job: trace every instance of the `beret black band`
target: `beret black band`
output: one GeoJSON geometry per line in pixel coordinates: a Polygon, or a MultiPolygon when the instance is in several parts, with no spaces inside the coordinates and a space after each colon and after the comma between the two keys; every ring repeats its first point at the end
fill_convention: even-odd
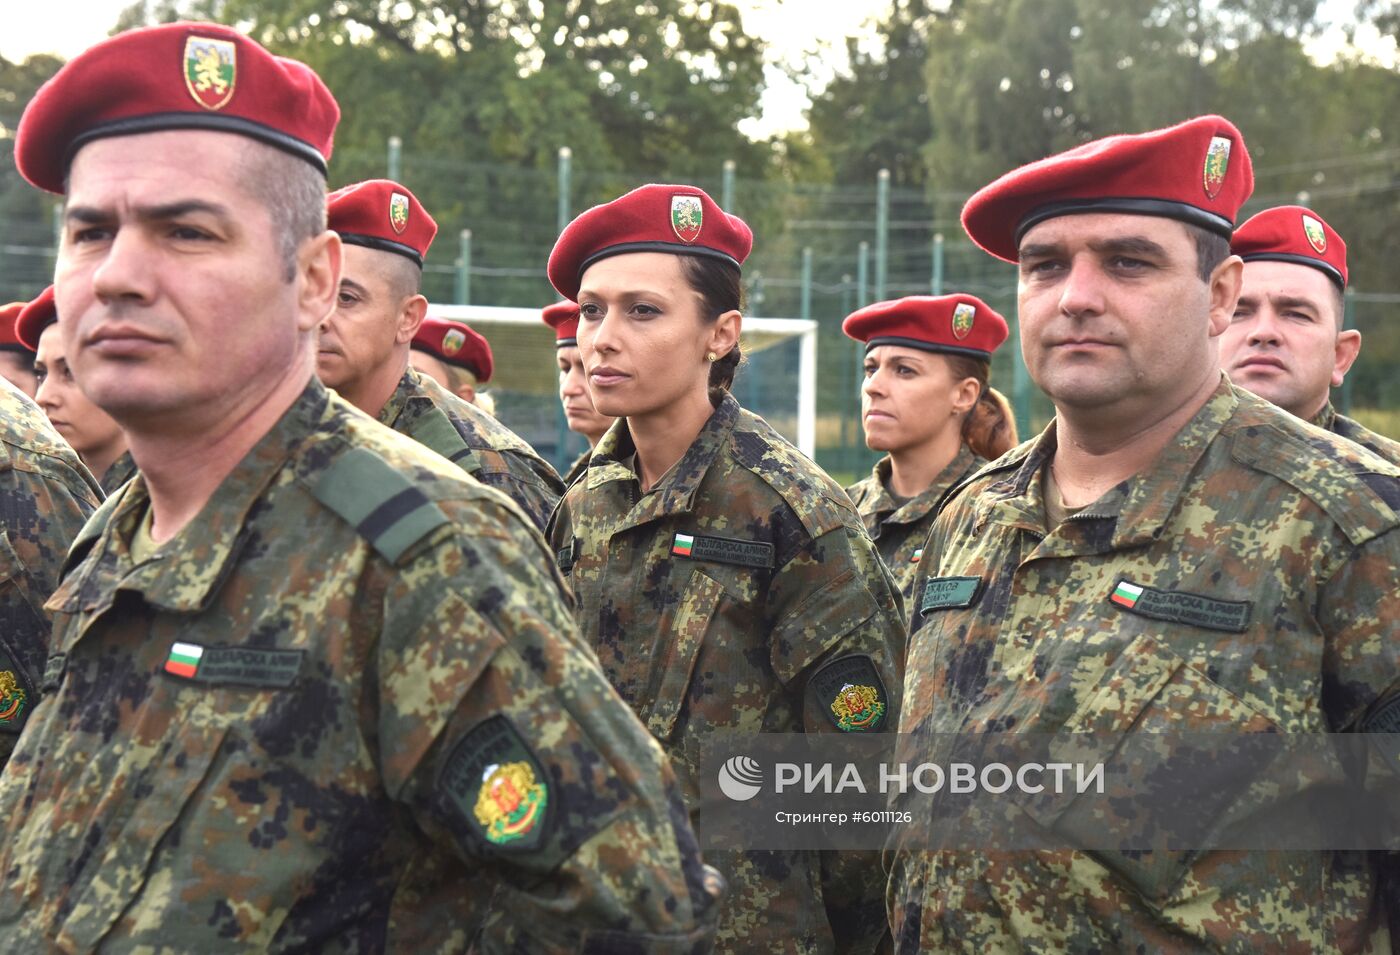
{"type": "Polygon", "coordinates": [[[991,357],[990,352],[979,349],[948,345],[909,338],[893,336],[877,336],[870,339],[866,342],[865,354],[877,346],[888,345],[908,347],[930,352],[955,354],[990,361],[991,357]]]}
{"type": "Polygon", "coordinates": [[[1226,218],[1186,203],[1152,198],[1103,197],[1065,200],[1040,206],[1028,213],[1021,221],[1015,230],[1015,241],[1018,245],[1027,231],[1035,225],[1049,219],[1067,215],[1112,212],[1169,218],[1195,225],[1230,239],[1235,225],[1226,218]]]}
{"type": "Polygon", "coordinates": [[[556,348],[569,347],[577,347],[577,338],[563,338],[561,339],[556,339],[556,348]]]}
{"type": "Polygon", "coordinates": [[[678,243],[648,241],[624,243],[598,250],[583,261],[578,269],[580,278],[590,265],[604,258],[622,254],[638,252],[656,252],[679,255],[690,255],[713,258],[732,265],[737,269],[741,266],[733,257],[721,251],[702,246],[695,246],[678,243]]]}
{"type": "Polygon", "coordinates": [[[70,166],[73,158],[82,146],[96,139],[176,129],[223,131],[247,136],[288,153],[313,165],[323,176],[327,174],[326,160],[316,148],[287,134],[259,123],[236,116],[187,112],[169,112],[124,118],[92,127],[75,136],[69,147],[64,166],[70,166]]]}
{"type": "Polygon", "coordinates": [[[1275,261],[1312,267],[1322,272],[1341,290],[1345,291],[1345,283],[1339,271],[1328,262],[1306,256],[1280,252],[1259,252],[1241,256],[1244,261],[1275,261]]]}
{"type": "Polygon", "coordinates": [[[342,232],[338,234],[344,243],[400,255],[408,258],[421,268],[423,267],[423,259],[416,250],[409,246],[379,237],[353,233],[342,232]]]}

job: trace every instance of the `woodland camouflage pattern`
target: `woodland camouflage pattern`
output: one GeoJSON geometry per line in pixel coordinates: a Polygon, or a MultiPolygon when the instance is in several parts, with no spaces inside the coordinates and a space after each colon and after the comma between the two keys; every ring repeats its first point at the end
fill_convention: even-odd
{"type": "MultiPolygon", "coordinates": [[[[551,524],[550,539],[573,589],[580,626],[609,679],[663,744],[695,807],[702,737],[715,729],[747,733],[839,732],[832,707],[840,687],[822,693],[816,673],[835,660],[864,674],[858,685],[877,685],[886,715],[867,728],[892,731],[896,724],[905,639],[899,595],[841,489],[765,423],[726,396],[677,465],[644,496],[630,462],[635,450],[624,420],[614,424],[595,449],[588,470],[567,492],[551,524]],[[753,557],[705,558],[706,538],[753,557]],[[691,557],[673,555],[688,536],[694,540],[691,557]]],[[[869,951],[884,932],[882,873],[876,852],[824,858],[817,852],[705,853],[729,884],[730,895],[720,919],[718,949],[737,953],[869,951]]]]}
{"type": "MultiPolygon", "coordinates": [[[[937,517],[914,587],[920,596],[930,578],[979,578],[980,593],[972,602],[915,596],[902,732],[916,734],[916,757],[935,747],[931,733],[1232,731],[1347,732],[1373,728],[1400,693],[1400,589],[1400,470],[1355,446],[1311,427],[1224,381],[1145,473],[1120,484],[1047,535],[1040,477],[1055,447],[1055,425],[982,471],[937,517]],[[1226,614],[1206,625],[1146,618],[1108,599],[1122,582],[1246,604],[1232,627],[1226,614]]],[[[1157,857],[1066,851],[896,853],[889,900],[898,952],[1035,952],[1387,952],[1383,914],[1374,904],[1380,859],[1356,853],[1220,852],[1157,857]]],[[[1394,787],[1395,777],[1375,760],[1366,784],[1394,787]]]]}
{"type": "Polygon", "coordinates": [[[482,951],[702,952],[719,884],[705,877],[677,785],[657,746],[609,687],[573,627],[541,540],[514,504],[411,441],[371,422],[314,381],[229,476],[197,517],[144,563],[133,567],[128,546],[149,502],[142,476],[105,504],[74,546],[70,570],[49,604],[57,617],[46,692],[0,784],[0,935],[10,951],[285,952],[463,951],[469,942],[445,885],[466,886],[464,871],[489,873],[497,889],[482,951]],[[515,845],[490,842],[468,809],[482,784],[469,772],[484,733],[502,729],[515,741],[513,757],[537,767],[549,802],[515,845]],[[172,675],[177,640],[228,656],[223,669],[172,675]]]}
{"type": "Polygon", "coordinates": [[[7,382],[0,380],[0,766],[7,758],[38,699],[52,620],[43,605],[57,585],[68,547],[103,497],[93,478],[66,442],[56,433],[38,407],[7,382]]]}
{"type": "Polygon", "coordinates": [[[846,489],[881,557],[899,585],[906,609],[910,608],[913,583],[921,556],[917,556],[927,538],[936,513],[936,507],[947,492],[986,463],[965,445],[925,491],[899,506],[888,489],[891,469],[890,457],[886,456],[876,463],[870,476],[846,489]]]}
{"type": "Polygon", "coordinates": [[[1356,421],[1338,413],[1329,401],[1319,413],[1311,420],[1312,424],[1339,435],[1366,448],[1391,463],[1400,465],[1400,443],[1366,428],[1356,421]]]}
{"type": "Polygon", "coordinates": [[[113,494],[135,475],[138,469],[129,451],[126,451],[112,463],[102,477],[101,486],[105,494],[109,496],[113,494]]]}
{"type": "Polygon", "coordinates": [[[379,422],[420,442],[450,460],[479,481],[506,494],[520,506],[541,532],[544,528],[565,487],[556,472],[525,441],[488,414],[440,386],[437,382],[409,368],[378,416],[379,422]]]}

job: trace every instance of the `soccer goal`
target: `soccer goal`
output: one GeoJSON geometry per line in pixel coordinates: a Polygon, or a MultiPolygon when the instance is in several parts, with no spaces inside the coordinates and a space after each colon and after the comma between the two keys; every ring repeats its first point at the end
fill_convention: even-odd
{"type": "MultiPolygon", "coordinates": [[[[483,388],[495,396],[497,417],[559,468],[565,466],[587,446],[583,438],[567,431],[558,399],[558,379],[553,330],[541,322],[539,309],[477,305],[431,304],[428,316],[465,322],[488,339],[492,347],[495,369],[492,380],[483,388]]],[[[761,416],[809,457],[814,457],[816,438],[817,323],[807,319],[744,317],[742,343],[745,358],[732,389],[743,406],[761,416]]]]}

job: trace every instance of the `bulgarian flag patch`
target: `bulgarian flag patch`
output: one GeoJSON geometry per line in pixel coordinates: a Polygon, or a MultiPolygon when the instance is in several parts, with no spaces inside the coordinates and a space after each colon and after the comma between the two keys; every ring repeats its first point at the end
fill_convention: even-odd
{"type": "Polygon", "coordinates": [[[1110,597],[1111,601],[1121,606],[1129,608],[1134,608],[1144,591],[1143,587],[1131,583],[1126,580],[1120,580],[1110,597]]]}
{"type": "Polygon", "coordinates": [[[672,555],[691,557],[694,544],[694,536],[685,534],[677,533],[674,537],[673,546],[671,551],[672,555]]]}
{"type": "Polygon", "coordinates": [[[171,647],[168,658],[164,665],[164,672],[184,678],[193,678],[196,673],[205,648],[200,646],[176,641],[171,647]]]}

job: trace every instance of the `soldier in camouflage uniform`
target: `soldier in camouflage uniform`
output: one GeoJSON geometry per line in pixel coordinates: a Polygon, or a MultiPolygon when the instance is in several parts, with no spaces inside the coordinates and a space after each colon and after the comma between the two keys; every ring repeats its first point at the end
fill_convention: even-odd
{"type": "Polygon", "coordinates": [[[125,434],[115,420],[85,396],[74,379],[66,358],[61,334],[56,327],[57,316],[53,296],[53,286],[49,287],[22,311],[16,324],[17,335],[27,348],[33,348],[38,386],[35,399],[54,426],[98,480],[104,493],[109,494],[131,477],[135,469],[127,447],[125,434]]]}
{"type": "Polygon", "coordinates": [[[907,607],[913,580],[938,504],[945,494],[990,459],[995,459],[1016,444],[1016,426],[1005,398],[988,384],[991,353],[1007,339],[1008,329],[1003,317],[973,295],[917,296],[872,304],[847,317],[842,331],[866,345],[861,418],[869,448],[889,452],[874,467],[871,476],[846,489],[887,567],[895,577],[907,607]]]}
{"type": "Polygon", "coordinates": [[[339,110],[315,74],[221,25],[177,23],[118,35],[69,62],[26,109],[15,145],[19,169],[36,186],[68,192],[56,287],[65,340],[85,390],[125,425],[142,472],[88,522],[50,605],[57,615],[41,700],[0,784],[0,930],[10,951],[464,952],[473,942],[447,887],[470,891],[467,872],[488,875],[496,893],[476,948],[486,952],[703,952],[720,883],[702,867],[675,780],[655,742],[614,693],[572,625],[542,542],[515,503],[333,396],[313,377],[316,327],[336,303],[340,239],[324,229],[324,163],[339,110]],[[209,113],[193,75],[224,83],[226,113],[209,113]],[[200,126],[177,128],[188,111],[200,126]]]}
{"type": "Polygon", "coordinates": [[[32,399],[38,387],[33,367],[33,353],[18,338],[15,332],[15,322],[28,302],[14,302],[0,306],[0,376],[32,399]]]}
{"type": "Polygon", "coordinates": [[[1233,322],[1221,340],[1222,367],[1234,382],[1297,416],[1363,446],[1391,462],[1400,464],[1400,443],[1377,433],[1336,412],[1330,401],[1330,388],[1340,386],[1361,348],[1361,332],[1344,328],[1344,294],[1348,278],[1345,242],[1318,214],[1297,205],[1267,209],[1241,225],[1232,238],[1232,250],[1244,260],[1243,287],[1233,322]]]}
{"type": "MultiPolygon", "coordinates": [[[[611,681],[665,746],[695,808],[701,745],[709,732],[877,732],[895,726],[904,639],[899,594],[841,489],[762,420],[741,408],[727,390],[739,358],[739,265],[752,245],[749,229],[693,187],[650,185],[583,214],[565,229],[550,259],[549,275],[558,292],[581,305],[579,341],[597,410],[623,418],[603,438],[551,521],[550,539],[576,596],[576,617],[611,681]],[[869,704],[856,713],[842,705],[853,686],[869,694],[869,704]]],[[[734,953],[870,951],[885,931],[879,858],[854,854],[825,859],[817,852],[753,851],[706,854],[730,884],[731,895],[720,921],[719,948],[734,953]]]]}
{"type": "Polygon", "coordinates": [[[409,366],[410,347],[418,334],[437,334],[443,349],[466,337],[425,317],[428,302],[420,293],[422,263],[438,227],[408,188],[387,180],[371,180],[340,189],[328,196],[328,221],[345,245],[345,268],[336,311],[320,328],[317,369],[321,381],[385,425],[416,440],[457,464],[474,478],[514,498],[541,531],[564,488],[556,473],[529,445],[489,415],[409,366]]]}
{"type": "MultiPolygon", "coordinates": [[[[918,759],[940,734],[1094,732],[1111,739],[1164,731],[1326,733],[1400,728],[1400,592],[1400,471],[1362,449],[1312,428],[1232,385],[1220,374],[1216,340],[1233,316],[1242,265],[1228,250],[1231,220],[1253,185],[1249,159],[1237,129],[1220,117],[1202,117],[1166,130],[1092,143],[1010,173],[970,199],[962,219],[972,239],[997,257],[1020,260],[1020,333],[1030,375],[1054,399],[1058,417],[1044,432],[985,469],[948,503],[934,524],[916,582],[902,733],[911,734],[918,759]]],[[[1380,950],[1387,942],[1377,885],[1384,862],[1362,853],[1200,851],[1166,855],[1084,851],[1062,836],[1063,848],[1018,852],[899,852],[892,857],[891,918],[898,951],[1360,952],[1380,950]]]]}
{"type": "Polygon", "coordinates": [[[550,305],[542,310],[542,320],[556,331],[557,362],[559,367],[560,399],[569,430],[582,435],[587,439],[589,448],[577,457],[567,470],[563,479],[566,486],[570,485],[585,471],[592,452],[615,419],[597,412],[587,389],[586,376],[577,342],[579,311],[576,303],[565,301],[550,305]]]}
{"type": "Polygon", "coordinates": [[[7,381],[0,381],[0,766],[4,765],[39,699],[44,663],[48,657],[51,617],[44,605],[59,582],[61,567],[69,546],[103,497],[87,469],[32,401],[7,381]]]}

